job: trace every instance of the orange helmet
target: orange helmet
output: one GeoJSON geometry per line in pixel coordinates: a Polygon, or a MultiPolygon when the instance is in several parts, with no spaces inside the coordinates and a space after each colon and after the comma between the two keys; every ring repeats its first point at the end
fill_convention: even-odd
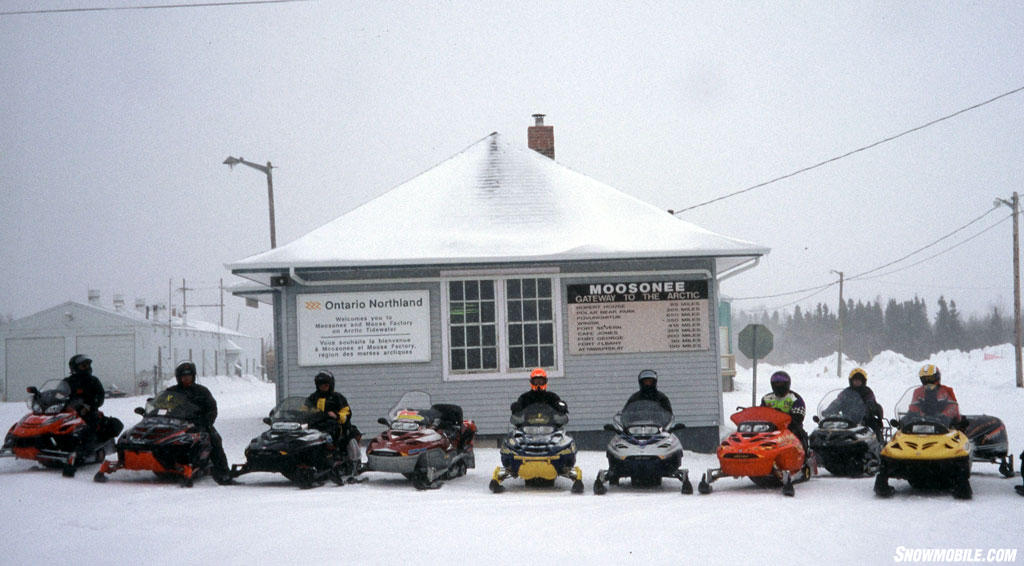
{"type": "Polygon", "coordinates": [[[535,391],[544,391],[546,390],[548,378],[545,370],[541,368],[535,368],[530,375],[530,379],[531,389],[535,391]]]}

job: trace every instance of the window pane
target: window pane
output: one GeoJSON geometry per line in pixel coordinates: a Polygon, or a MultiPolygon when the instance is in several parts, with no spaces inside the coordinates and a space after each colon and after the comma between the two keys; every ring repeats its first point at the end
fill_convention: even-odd
{"type": "Polygon", "coordinates": [[[539,338],[538,343],[543,345],[544,344],[553,344],[553,325],[548,323],[549,324],[539,324],[539,338]]]}
{"type": "Polygon", "coordinates": [[[539,361],[538,348],[536,347],[528,346],[524,348],[524,358],[525,366],[531,367],[540,365],[539,361]]]}
{"type": "Polygon", "coordinates": [[[464,328],[459,326],[454,326],[450,328],[451,342],[451,347],[456,348],[465,346],[464,328]]]}
{"type": "Polygon", "coordinates": [[[480,346],[480,328],[476,326],[470,326],[466,328],[466,346],[480,346]]]}
{"type": "Polygon", "coordinates": [[[481,357],[480,350],[475,348],[471,348],[466,351],[466,363],[467,369],[481,369],[481,357]]]}
{"type": "Polygon", "coordinates": [[[546,298],[552,296],[551,291],[551,279],[537,279],[537,296],[546,298]]]}
{"type": "Polygon", "coordinates": [[[555,365],[554,358],[554,348],[551,346],[542,346],[540,349],[540,366],[551,367],[555,365]]]}
{"type": "Polygon", "coordinates": [[[509,368],[520,368],[524,367],[523,361],[522,348],[518,347],[511,347],[509,350],[509,368]]]}
{"type": "Polygon", "coordinates": [[[515,325],[509,325],[509,336],[508,340],[510,345],[521,345],[523,336],[522,335],[522,326],[517,324],[515,325]]]}
{"type": "Polygon", "coordinates": [[[454,301],[463,299],[463,287],[462,282],[457,281],[453,281],[449,283],[449,294],[450,300],[454,301]]]}
{"type": "Polygon", "coordinates": [[[480,281],[480,298],[484,300],[494,300],[494,282],[490,280],[480,281]]]}
{"type": "Polygon", "coordinates": [[[479,322],[479,303],[472,302],[474,303],[467,302],[465,308],[465,319],[467,323],[474,323],[479,322]]]}
{"type": "Polygon", "coordinates": [[[481,327],[481,344],[485,346],[493,346],[497,345],[496,334],[496,327],[493,325],[489,325],[481,327]]]}
{"type": "Polygon", "coordinates": [[[453,349],[451,352],[451,360],[452,370],[455,371],[466,370],[465,361],[465,355],[464,350],[458,349],[457,350],[453,349]]]}
{"type": "Polygon", "coordinates": [[[523,316],[522,320],[529,321],[537,320],[537,300],[527,300],[522,303],[523,316]]]}
{"type": "Polygon", "coordinates": [[[521,298],[522,296],[520,282],[519,280],[511,279],[507,281],[507,292],[508,298],[512,299],[521,298]]]}
{"type": "Polygon", "coordinates": [[[497,360],[497,348],[482,348],[483,360],[482,364],[483,368],[488,369],[494,369],[498,367],[497,360]]]}
{"type": "Polygon", "coordinates": [[[479,283],[476,281],[464,281],[465,287],[465,296],[466,300],[477,300],[479,297],[479,283]]]}
{"type": "Polygon", "coordinates": [[[522,301],[508,301],[508,307],[507,305],[508,315],[508,320],[511,322],[515,322],[523,320],[522,311],[522,301]]]}
{"type": "Polygon", "coordinates": [[[493,302],[482,302],[480,305],[481,312],[480,317],[480,321],[486,323],[495,322],[495,307],[493,302]]]}
{"type": "Polygon", "coordinates": [[[450,313],[450,323],[455,324],[460,324],[464,322],[464,303],[460,302],[451,302],[449,307],[450,313]]]}
{"type": "Polygon", "coordinates": [[[538,343],[538,330],[537,325],[533,324],[523,324],[523,340],[524,344],[530,345],[534,345],[538,343]]]}
{"type": "Polygon", "coordinates": [[[552,313],[552,305],[550,301],[544,300],[538,300],[538,320],[548,321],[553,320],[552,313]]]}
{"type": "Polygon", "coordinates": [[[536,279],[522,279],[522,292],[524,298],[533,298],[537,296],[536,287],[536,279]]]}

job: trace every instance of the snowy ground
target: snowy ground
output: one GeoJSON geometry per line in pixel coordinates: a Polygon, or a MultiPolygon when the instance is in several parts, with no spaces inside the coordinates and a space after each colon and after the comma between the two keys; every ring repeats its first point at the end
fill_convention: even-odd
{"type": "MultiPolygon", "coordinates": [[[[712,495],[680,495],[674,480],[655,490],[613,489],[601,498],[590,493],[594,473],[606,464],[602,452],[583,452],[579,457],[588,490],[583,496],[571,496],[563,479],[551,490],[528,490],[510,478],[508,492],[496,496],[486,489],[491,471],[500,462],[496,448],[479,448],[476,469],[436,491],[417,492],[404,479],[371,472],[368,483],[301,491],[276,474],[250,474],[241,478],[245,485],[224,488],[205,478],[190,490],[156,482],[148,472],[117,472],[106,485],[92,482],[93,466],[69,480],[24,460],[0,459],[0,516],[6,524],[0,539],[0,563],[79,562],[85,564],[305,564],[330,561],[356,564],[415,563],[424,564],[884,564],[922,548],[978,549],[983,562],[993,549],[1016,549],[1016,561],[1024,564],[1024,499],[1012,490],[1022,479],[1002,479],[994,465],[976,463],[972,480],[975,496],[970,502],[956,501],[946,494],[913,493],[905,482],[893,481],[899,492],[889,501],[874,498],[871,479],[843,479],[824,474],[798,486],[796,498],[783,498],[777,491],[757,489],[748,480],[720,479],[712,495]]],[[[955,387],[963,412],[996,414],[1006,422],[1015,459],[1024,446],[1024,390],[1014,387],[1013,348],[1006,346],[971,353],[942,353],[929,360],[941,367],[945,384],[955,387]]],[[[218,400],[221,412],[218,424],[230,462],[241,463],[246,442],[265,428],[260,420],[273,403],[273,386],[242,379],[204,378],[218,400]]],[[[919,363],[886,352],[865,365],[871,385],[888,412],[906,388],[916,383],[919,363]]],[[[787,368],[812,410],[827,391],[847,384],[835,376],[835,358],[787,368]]],[[[141,398],[110,399],[103,409],[132,426],[140,418],[131,412],[141,398]]],[[[724,395],[726,408],[749,404],[751,375],[741,370],[735,392],[724,395]]],[[[695,483],[703,470],[716,464],[715,456],[687,452],[683,460],[695,483]]],[[[0,403],[0,426],[8,427],[26,412],[22,403],[0,403]]],[[[759,394],[774,367],[758,367],[759,394]]],[[[847,359],[844,374],[856,365],[847,359]]]]}

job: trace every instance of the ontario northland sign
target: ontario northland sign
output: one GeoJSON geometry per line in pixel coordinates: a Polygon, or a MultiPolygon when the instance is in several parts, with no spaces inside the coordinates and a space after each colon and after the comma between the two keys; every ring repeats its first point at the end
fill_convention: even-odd
{"type": "Polygon", "coordinates": [[[572,354],[596,354],[642,352],[700,351],[709,349],[709,319],[708,282],[704,280],[578,284],[566,286],[569,318],[569,345],[572,354]]]}
{"type": "Polygon", "coordinates": [[[429,290],[414,291],[351,293],[302,294],[296,296],[298,359],[299,366],[367,364],[430,361],[429,290]]]}

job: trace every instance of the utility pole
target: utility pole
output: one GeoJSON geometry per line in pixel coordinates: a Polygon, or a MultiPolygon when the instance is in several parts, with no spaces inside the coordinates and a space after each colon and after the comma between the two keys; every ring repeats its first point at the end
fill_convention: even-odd
{"type": "Polygon", "coordinates": [[[845,306],[843,298],[844,277],[844,273],[840,271],[832,270],[830,271],[839,275],[839,308],[838,312],[839,332],[839,342],[837,358],[837,376],[842,379],[842,361],[844,345],[844,335],[843,331],[845,306]]]}
{"type": "Polygon", "coordinates": [[[270,231],[271,249],[276,248],[276,233],[274,207],[272,172],[273,167],[270,161],[263,165],[248,161],[241,157],[237,158],[230,156],[222,162],[233,169],[233,165],[242,164],[262,172],[266,175],[268,192],[268,202],[270,231]]]}
{"type": "Polygon", "coordinates": [[[1024,388],[1024,365],[1022,365],[1022,331],[1021,308],[1020,265],[1019,240],[1019,198],[1018,193],[1014,192],[1010,201],[997,198],[994,205],[1002,204],[1011,208],[1013,215],[1013,245],[1014,315],[1015,347],[1016,383],[1017,388],[1024,388]]]}

